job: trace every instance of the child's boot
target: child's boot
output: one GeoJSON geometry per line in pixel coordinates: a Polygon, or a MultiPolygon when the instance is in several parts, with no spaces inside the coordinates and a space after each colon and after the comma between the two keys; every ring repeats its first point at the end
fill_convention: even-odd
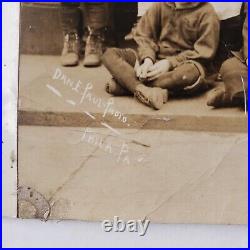
{"type": "Polygon", "coordinates": [[[207,100],[207,105],[215,107],[236,106],[244,106],[247,104],[248,96],[247,97],[248,89],[248,76],[247,67],[236,58],[231,58],[224,62],[221,68],[221,74],[224,84],[216,88],[209,93],[207,100]]]}
{"type": "Polygon", "coordinates": [[[226,84],[222,84],[209,92],[207,98],[207,105],[210,106],[217,108],[223,107],[238,106],[243,106],[248,103],[247,102],[247,85],[245,90],[243,85],[245,81],[243,77],[237,76],[239,77],[235,77],[232,75],[230,75],[230,78],[226,79],[226,84]]]}
{"type": "Polygon", "coordinates": [[[207,98],[207,105],[210,106],[218,108],[219,107],[228,106],[231,104],[232,100],[232,98],[228,95],[226,94],[225,89],[225,85],[223,84],[219,84],[221,85],[213,89],[208,93],[207,98]]]}
{"type": "Polygon", "coordinates": [[[86,40],[85,53],[85,57],[83,63],[84,67],[95,67],[101,65],[101,59],[103,52],[104,47],[104,43],[106,32],[105,32],[110,25],[110,16],[112,15],[111,10],[112,12],[112,7],[110,3],[102,2],[84,2],[85,20],[85,26],[88,30],[88,36],[86,40]]]}
{"type": "Polygon", "coordinates": [[[114,78],[111,78],[109,82],[106,83],[106,87],[105,88],[107,93],[111,94],[115,96],[127,96],[133,94],[124,88],[119,84],[118,84],[114,78]]]}
{"type": "Polygon", "coordinates": [[[79,2],[61,2],[60,15],[60,19],[64,35],[64,39],[63,48],[61,55],[61,64],[64,66],[73,66],[78,65],[79,61],[80,40],[79,37],[79,26],[82,14],[79,8],[80,4],[79,2]]]}
{"type": "Polygon", "coordinates": [[[74,66],[78,65],[79,61],[79,54],[80,42],[78,34],[75,32],[71,32],[73,33],[66,33],[64,37],[64,44],[61,56],[61,64],[64,66],[74,66]]]}
{"type": "Polygon", "coordinates": [[[92,28],[88,27],[88,36],[86,42],[85,50],[85,54],[83,64],[86,67],[96,67],[101,65],[101,58],[103,53],[104,41],[104,32],[102,29],[98,30],[90,29],[92,28]]]}
{"type": "Polygon", "coordinates": [[[161,109],[164,103],[166,103],[168,99],[168,91],[165,89],[163,89],[156,87],[151,88],[146,86],[142,84],[141,84],[136,87],[136,89],[135,94],[134,94],[137,99],[144,104],[153,108],[157,110],[161,109]]]}

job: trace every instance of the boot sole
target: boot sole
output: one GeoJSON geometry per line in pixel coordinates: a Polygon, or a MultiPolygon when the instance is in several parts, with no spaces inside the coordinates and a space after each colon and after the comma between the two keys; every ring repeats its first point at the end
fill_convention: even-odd
{"type": "Polygon", "coordinates": [[[78,63],[76,64],[60,64],[64,67],[74,67],[80,65],[78,63]]]}
{"type": "Polygon", "coordinates": [[[159,105],[155,105],[155,103],[152,103],[149,99],[149,102],[147,102],[144,100],[142,92],[138,91],[136,91],[135,94],[134,94],[137,99],[142,103],[150,107],[155,109],[156,110],[160,110],[164,104],[164,96],[162,99],[162,103],[159,103],[159,105]]]}
{"type": "Polygon", "coordinates": [[[96,64],[92,63],[94,64],[84,63],[83,64],[84,67],[92,68],[101,66],[101,63],[96,64]]]}
{"type": "Polygon", "coordinates": [[[131,93],[125,89],[121,87],[119,88],[121,89],[116,88],[116,90],[111,90],[112,88],[110,83],[106,83],[105,89],[107,93],[111,94],[115,96],[127,96],[131,95],[131,93]]]}

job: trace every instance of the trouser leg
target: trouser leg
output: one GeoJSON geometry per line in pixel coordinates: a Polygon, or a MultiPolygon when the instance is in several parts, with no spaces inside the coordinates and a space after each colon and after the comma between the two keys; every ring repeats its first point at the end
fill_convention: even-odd
{"type": "Polygon", "coordinates": [[[109,20],[109,4],[104,2],[97,3],[93,2],[87,2],[89,3],[84,3],[84,12],[85,26],[88,27],[89,27],[95,30],[103,28],[108,26],[109,20]]]}
{"type": "Polygon", "coordinates": [[[135,52],[131,49],[127,49],[109,48],[104,54],[102,59],[103,63],[109,71],[113,77],[123,88],[127,89],[131,92],[134,93],[136,88],[141,82],[137,79],[134,67],[136,63],[136,59],[137,59],[135,52]]]}
{"type": "Polygon", "coordinates": [[[79,9],[80,3],[78,2],[61,2],[60,16],[62,28],[63,28],[64,33],[78,32],[80,22],[81,18],[81,10],[79,9]]]}
{"type": "Polygon", "coordinates": [[[248,89],[248,69],[246,65],[247,64],[242,63],[238,58],[234,57],[227,60],[223,63],[220,71],[222,78],[223,81],[225,85],[225,91],[227,95],[229,95],[232,100],[235,98],[240,98],[244,99],[244,95],[247,95],[248,89]]]}
{"type": "Polygon", "coordinates": [[[152,83],[153,86],[162,88],[167,89],[170,91],[175,91],[184,90],[186,87],[191,86],[197,82],[201,75],[198,69],[194,64],[190,63],[186,63],[176,68],[175,70],[165,73],[155,80],[152,83]]]}
{"type": "Polygon", "coordinates": [[[62,2],[61,5],[60,13],[61,23],[64,35],[63,48],[61,58],[61,64],[64,66],[74,66],[78,64],[79,60],[80,43],[79,32],[80,21],[82,17],[81,15],[81,11],[79,7],[80,4],[76,2],[62,2]]]}
{"type": "Polygon", "coordinates": [[[220,72],[222,77],[223,83],[214,89],[208,94],[207,101],[207,105],[215,107],[236,106],[246,106],[248,98],[248,70],[246,65],[237,58],[235,57],[227,60],[222,64],[220,72]]]}
{"type": "Polygon", "coordinates": [[[100,3],[90,2],[83,3],[84,9],[85,28],[87,28],[87,32],[88,36],[86,38],[85,54],[84,57],[83,65],[87,67],[98,66],[101,64],[101,57],[103,53],[105,47],[106,29],[109,23],[109,3],[99,2],[100,3]]]}

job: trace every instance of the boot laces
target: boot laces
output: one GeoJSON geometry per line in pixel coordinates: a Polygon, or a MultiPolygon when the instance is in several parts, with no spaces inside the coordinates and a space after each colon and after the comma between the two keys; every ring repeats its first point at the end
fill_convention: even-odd
{"type": "Polygon", "coordinates": [[[68,51],[69,52],[79,53],[78,52],[78,48],[79,38],[78,34],[74,33],[69,33],[65,35],[65,40],[68,51]]]}
{"type": "Polygon", "coordinates": [[[101,54],[102,52],[102,46],[104,39],[100,31],[97,31],[89,27],[88,26],[88,31],[89,33],[86,42],[86,53],[89,54],[101,54]]]}
{"type": "Polygon", "coordinates": [[[150,99],[149,98],[144,96],[140,91],[136,91],[135,94],[138,99],[143,103],[148,104],[150,104],[150,99]]]}

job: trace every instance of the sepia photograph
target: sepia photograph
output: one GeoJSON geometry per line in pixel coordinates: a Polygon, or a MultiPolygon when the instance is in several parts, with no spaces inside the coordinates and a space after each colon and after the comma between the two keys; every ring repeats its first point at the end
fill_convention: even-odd
{"type": "Polygon", "coordinates": [[[17,115],[17,171],[16,175],[17,205],[16,216],[23,219],[56,220],[76,220],[102,223],[103,231],[109,232],[117,230],[135,232],[140,236],[144,236],[151,224],[187,224],[246,225],[248,220],[248,30],[248,2],[20,2],[17,115]]]}
{"type": "Polygon", "coordinates": [[[19,98],[18,105],[18,217],[36,217],[44,219],[65,219],[102,220],[119,216],[126,220],[137,218],[163,223],[247,223],[247,124],[248,52],[247,3],[170,2],[144,3],[95,3],[87,2],[57,3],[28,2],[21,3],[20,20],[19,98]]]}

